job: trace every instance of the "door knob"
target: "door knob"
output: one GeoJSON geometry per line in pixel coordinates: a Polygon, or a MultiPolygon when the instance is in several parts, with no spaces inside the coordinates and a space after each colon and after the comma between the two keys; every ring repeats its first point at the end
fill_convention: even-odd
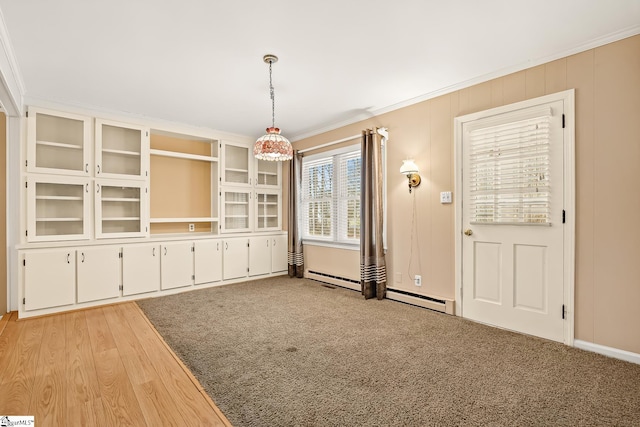
{"type": "Polygon", "coordinates": [[[473,233],[474,232],[470,229],[466,229],[464,232],[465,235],[467,236],[471,236],[473,233]]]}

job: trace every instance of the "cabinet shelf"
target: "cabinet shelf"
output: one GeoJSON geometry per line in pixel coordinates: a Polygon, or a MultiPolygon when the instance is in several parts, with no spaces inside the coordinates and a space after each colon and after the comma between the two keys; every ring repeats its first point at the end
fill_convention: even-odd
{"type": "Polygon", "coordinates": [[[151,218],[150,221],[152,223],[190,223],[211,222],[215,222],[219,221],[217,217],[190,217],[188,218],[151,218]]]}
{"type": "Polygon", "coordinates": [[[225,171],[230,172],[248,173],[248,170],[246,169],[228,168],[228,167],[224,169],[225,171]]]}
{"type": "Polygon", "coordinates": [[[225,218],[248,218],[248,215],[225,215],[225,218]]]}
{"type": "Polygon", "coordinates": [[[101,200],[104,202],[140,202],[140,198],[102,198],[101,200]]]}
{"type": "Polygon", "coordinates": [[[112,217],[108,218],[102,218],[102,220],[103,222],[108,221],[139,221],[140,219],[140,217],[112,217]]]}
{"type": "Polygon", "coordinates": [[[274,215],[261,215],[257,216],[261,219],[268,218],[278,218],[278,215],[272,214],[274,215]]]}
{"type": "Polygon", "coordinates": [[[184,159],[205,161],[210,162],[217,162],[218,158],[213,156],[209,156],[201,155],[186,153],[176,152],[172,151],[155,149],[151,149],[150,154],[152,155],[184,159]]]}
{"type": "Polygon", "coordinates": [[[259,175],[272,176],[278,176],[278,173],[276,172],[265,172],[261,171],[257,174],[259,175]]]}
{"type": "Polygon", "coordinates": [[[50,141],[39,140],[35,142],[37,145],[54,147],[61,148],[73,149],[78,150],[82,150],[84,146],[65,143],[62,143],[50,141]]]}
{"type": "Polygon", "coordinates": [[[83,197],[77,196],[36,196],[36,200],[42,200],[63,201],[80,201],[84,200],[83,197]]]}
{"type": "Polygon", "coordinates": [[[36,218],[36,222],[79,222],[83,221],[83,218],[73,217],[56,217],[46,218],[42,217],[40,218],[36,218]]]}
{"type": "Polygon", "coordinates": [[[140,156],[141,154],[140,152],[130,151],[125,150],[109,149],[103,148],[102,151],[104,153],[114,154],[132,156],[140,156]]]}

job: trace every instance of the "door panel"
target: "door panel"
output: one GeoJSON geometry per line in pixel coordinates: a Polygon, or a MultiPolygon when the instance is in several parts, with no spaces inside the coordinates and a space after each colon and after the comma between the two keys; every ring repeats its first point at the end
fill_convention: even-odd
{"type": "Polygon", "coordinates": [[[564,231],[563,224],[564,192],[563,101],[553,101],[499,114],[492,114],[462,124],[462,229],[466,231],[462,237],[462,315],[475,321],[562,342],[564,338],[563,306],[564,302],[564,231]]]}

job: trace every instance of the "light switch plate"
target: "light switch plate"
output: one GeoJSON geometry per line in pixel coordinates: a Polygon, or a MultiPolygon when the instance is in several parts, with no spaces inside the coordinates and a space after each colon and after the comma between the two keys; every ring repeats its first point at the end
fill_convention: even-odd
{"type": "Polygon", "coordinates": [[[441,192],[440,195],[440,202],[443,204],[448,204],[452,203],[452,193],[450,192],[441,192]]]}

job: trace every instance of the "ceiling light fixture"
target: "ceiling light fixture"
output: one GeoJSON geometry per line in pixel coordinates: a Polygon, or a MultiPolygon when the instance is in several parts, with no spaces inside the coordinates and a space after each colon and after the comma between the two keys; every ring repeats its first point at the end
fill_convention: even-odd
{"type": "Polygon", "coordinates": [[[272,126],[266,129],[266,134],[257,139],[254,145],[254,157],[261,160],[278,161],[283,161],[292,159],[293,155],[293,150],[291,144],[288,139],[280,134],[280,129],[275,126],[275,97],[274,88],[272,82],[272,64],[278,61],[278,57],[272,54],[268,54],[263,57],[264,62],[269,64],[269,83],[270,95],[272,103],[272,126]]]}

